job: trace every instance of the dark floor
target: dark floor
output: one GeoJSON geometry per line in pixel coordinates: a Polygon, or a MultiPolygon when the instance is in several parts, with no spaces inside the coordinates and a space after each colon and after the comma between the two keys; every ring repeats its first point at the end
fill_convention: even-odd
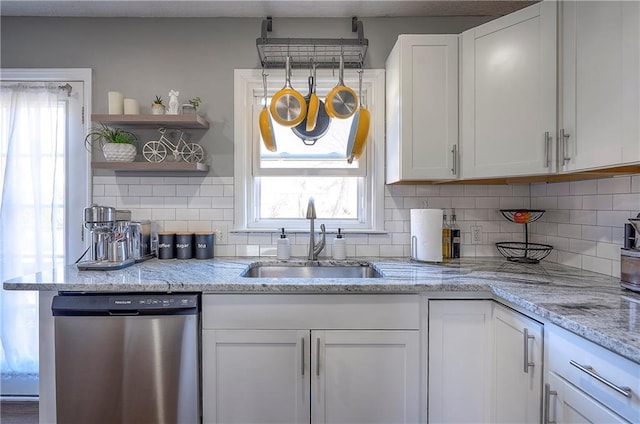
{"type": "Polygon", "coordinates": [[[39,418],[38,409],[39,405],[37,401],[2,401],[0,404],[0,424],[38,424],[39,418]]]}

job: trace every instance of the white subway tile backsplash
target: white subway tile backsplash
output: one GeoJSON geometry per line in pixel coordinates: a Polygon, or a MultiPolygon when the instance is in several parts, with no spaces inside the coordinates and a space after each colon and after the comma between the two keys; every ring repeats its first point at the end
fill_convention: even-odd
{"type": "Polygon", "coordinates": [[[165,197],[170,196],[176,196],[177,194],[175,185],[166,185],[162,184],[164,185],[153,185],[152,188],[152,192],[153,196],[165,197]]]}
{"type": "Polygon", "coordinates": [[[549,196],[564,196],[570,194],[570,182],[558,182],[549,184],[548,183],[546,195],[549,196]]]}
{"type": "Polygon", "coordinates": [[[558,202],[557,207],[559,209],[569,209],[573,210],[578,209],[583,209],[583,196],[570,195],[572,196],[562,196],[558,198],[558,202]]]}
{"type": "Polygon", "coordinates": [[[583,210],[577,209],[579,210],[569,210],[570,215],[569,220],[570,223],[579,224],[591,225],[595,225],[597,221],[597,211],[593,210],[583,210]]]}
{"type": "Polygon", "coordinates": [[[582,230],[582,226],[574,224],[558,224],[557,235],[560,236],[578,239],[581,238],[582,230]]]}
{"type": "MultiPolygon", "coordinates": [[[[547,210],[542,219],[529,225],[529,242],[551,244],[555,249],[545,260],[612,275],[619,273],[619,249],[622,243],[623,224],[640,211],[640,175],[567,182],[500,185],[403,185],[385,187],[384,234],[347,234],[347,255],[351,258],[365,256],[410,257],[410,209],[427,207],[445,209],[448,215],[455,209],[462,235],[461,255],[465,257],[482,256],[498,256],[495,241],[524,241],[524,225],[507,222],[498,209],[537,208],[547,210]],[[482,244],[470,245],[470,228],[480,224],[483,233],[482,244]]],[[[97,176],[93,178],[93,202],[131,210],[133,219],[150,219],[158,222],[158,229],[172,231],[212,231],[224,227],[227,238],[225,243],[216,243],[214,256],[273,256],[278,233],[227,233],[225,228],[234,229],[234,182],[232,177],[178,176],[139,177],[97,176]]],[[[293,257],[306,257],[308,250],[308,233],[290,234],[293,257]]],[[[321,257],[331,257],[333,232],[321,257]]]]}
{"type": "Polygon", "coordinates": [[[620,245],[616,244],[597,242],[597,256],[601,258],[610,259],[613,261],[620,261],[620,245]]]}
{"type": "Polygon", "coordinates": [[[481,209],[500,209],[501,207],[500,198],[498,197],[476,197],[476,208],[481,209]]]}
{"type": "Polygon", "coordinates": [[[640,211],[640,193],[634,193],[630,194],[613,194],[612,210],[623,210],[640,211]]]}
{"type": "Polygon", "coordinates": [[[611,210],[613,204],[612,195],[585,195],[583,197],[582,208],[588,210],[611,210]]]}
{"type": "Polygon", "coordinates": [[[612,231],[611,227],[600,226],[582,225],[582,233],[580,238],[584,240],[601,241],[608,242],[612,240],[612,231]]]}
{"type": "Polygon", "coordinates": [[[608,275],[611,275],[612,271],[612,261],[608,259],[601,258],[593,256],[583,255],[582,258],[582,268],[586,270],[608,275]]]}
{"type": "Polygon", "coordinates": [[[592,241],[574,239],[570,239],[569,246],[569,251],[575,253],[594,256],[596,255],[596,242],[592,241]]]}
{"type": "Polygon", "coordinates": [[[597,180],[585,180],[581,181],[574,181],[570,182],[570,194],[575,195],[582,195],[597,194],[597,180]]]}
{"type": "Polygon", "coordinates": [[[619,177],[605,178],[597,180],[597,186],[598,194],[623,193],[629,193],[631,189],[631,180],[630,176],[621,176],[619,177]]]}
{"type": "Polygon", "coordinates": [[[152,210],[152,220],[161,221],[172,221],[176,220],[176,216],[175,209],[156,209],[152,210]]]}
{"type": "Polygon", "coordinates": [[[597,225],[604,226],[611,226],[609,227],[621,226],[632,216],[629,211],[597,211],[597,225]]]}

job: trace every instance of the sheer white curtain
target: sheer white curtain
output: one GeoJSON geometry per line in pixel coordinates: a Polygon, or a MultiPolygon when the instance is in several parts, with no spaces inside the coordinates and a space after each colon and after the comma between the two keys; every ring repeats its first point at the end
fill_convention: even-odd
{"type": "MultiPolygon", "coordinates": [[[[57,84],[32,82],[20,83],[2,83],[0,91],[0,281],[49,269],[64,264],[64,217],[66,105],[60,99],[60,91],[57,84]]],[[[0,301],[0,336],[2,380],[3,385],[35,379],[37,384],[38,368],[38,298],[36,292],[9,291],[1,290],[0,301]]],[[[7,395],[5,386],[2,393],[7,395]]]]}

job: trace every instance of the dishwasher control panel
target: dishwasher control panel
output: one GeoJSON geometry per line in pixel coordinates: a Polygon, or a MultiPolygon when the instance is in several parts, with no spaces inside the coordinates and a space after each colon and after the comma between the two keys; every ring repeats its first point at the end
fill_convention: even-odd
{"type": "Polygon", "coordinates": [[[161,294],[157,293],[141,294],[122,294],[62,293],[53,299],[52,310],[54,316],[77,315],[142,315],[173,314],[177,315],[199,313],[199,294],[161,294]]]}

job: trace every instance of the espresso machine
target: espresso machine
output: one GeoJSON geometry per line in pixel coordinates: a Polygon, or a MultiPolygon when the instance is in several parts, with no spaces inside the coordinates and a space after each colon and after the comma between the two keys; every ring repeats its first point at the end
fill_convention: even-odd
{"type": "Polygon", "coordinates": [[[637,218],[629,218],[629,224],[625,224],[624,239],[624,246],[621,250],[620,273],[621,271],[621,286],[626,289],[640,293],[640,213],[637,218]]]}
{"type": "Polygon", "coordinates": [[[131,212],[116,209],[112,207],[93,204],[89,207],[84,209],[84,227],[91,233],[90,260],[78,262],[77,267],[81,270],[117,270],[132,265],[135,261],[131,254],[132,239],[130,226],[131,220],[131,212]]]}

